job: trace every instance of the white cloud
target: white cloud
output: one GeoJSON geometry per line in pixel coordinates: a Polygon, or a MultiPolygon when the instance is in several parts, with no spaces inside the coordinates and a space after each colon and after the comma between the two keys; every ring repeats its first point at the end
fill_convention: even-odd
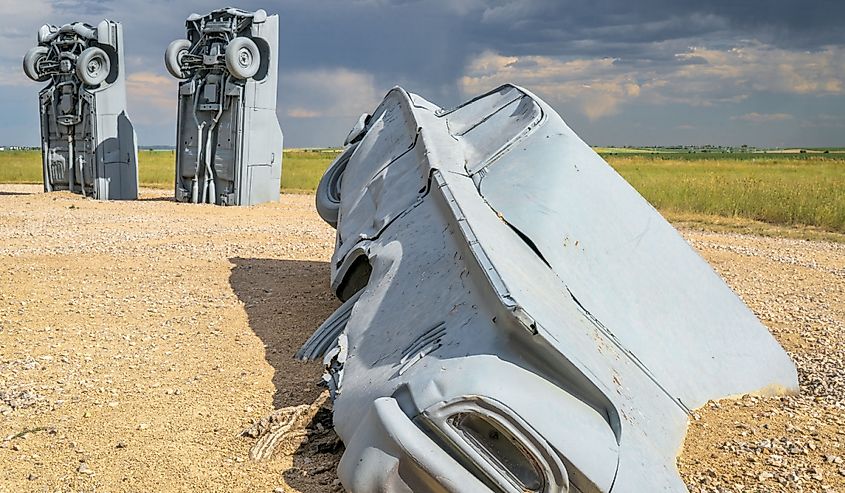
{"type": "Polygon", "coordinates": [[[792,115],[784,113],[762,113],[753,112],[731,117],[730,119],[754,123],[765,123],[783,121],[793,119],[792,115]]]}
{"type": "MultiPolygon", "coordinates": [[[[0,10],[7,16],[16,20],[26,22],[32,19],[40,19],[53,12],[52,4],[45,0],[29,0],[25,2],[18,0],[0,0],[0,10]]],[[[2,29],[5,32],[9,27],[4,25],[2,29]]]]}
{"type": "Polygon", "coordinates": [[[805,119],[799,124],[803,128],[826,129],[836,129],[845,128],[845,116],[841,115],[827,114],[819,114],[805,119]]]}
{"type": "Polygon", "coordinates": [[[303,108],[292,108],[288,110],[287,109],[286,114],[292,118],[315,118],[323,116],[320,112],[303,108]]]}
{"type": "Polygon", "coordinates": [[[341,68],[328,68],[312,70],[302,70],[294,72],[280,73],[280,105],[284,114],[293,118],[339,117],[346,120],[357,117],[362,113],[371,111],[381,99],[381,93],[377,90],[374,77],[368,73],[341,68]],[[288,103],[294,106],[287,107],[288,103]]]}
{"type": "Polygon", "coordinates": [[[523,85],[555,103],[568,103],[576,106],[589,118],[593,120],[616,112],[622,104],[636,100],[654,104],[670,102],[701,106],[740,102],[748,98],[750,94],[762,92],[808,95],[837,95],[845,93],[845,47],[830,47],[814,52],[783,50],[756,42],[747,42],[742,45],[723,50],[694,47],[675,56],[678,63],[663,66],[623,64],[615,58],[585,58],[567,59],[545,56],[509,56],[487,51],[470,61],[458,83],[465,96],[475,95],[507,82],[523,85]]]}
{"type": "Polygon", "coordinates": [[[641,87],[630,75],[620,71],[614,66],[615,59],[578,59],[566,61],[544,56],[509,57],[490,52],[485,52],[470,63],[465,76],[460,79],[459,84],[465,95],[478,94],[504,83],[514,82],[540,94],[554,102],[575,102],[591,120],[614,113],[621,102],[639,96],[641,87]]]}
{"type": "Polygon", "coordinates": [[[142,124],[158,124],[175,121],[176,116],[178,95],[177,93],[178,81],[172,77],[150,72],[135,72],[128,75],[126,79],[126,85],[128,112],[130,117],[134,122],[142,124]]]}
{"type": "Polygon", "coordinates": [[[697,47],[690,48],[689,52],[676,55],[679,60],[693,60],[706,62],[683,66],[676,74],[680,79],[691,80],[704,77],[709,80],[723,82],[736,87],[744,87],[759,91],[802,94],[842,94],[845,77],[845,48],[839,46],[826,48],[817,52],[795,51],[776,48],[757,42],[750,43],[727,50],[716,50],[697,47]]]}
{"type": "Polygon", "coordinates": [[[37,44],[37,30],[53,11],[52,5],[44,0],[33,0],[25,2],[13,0],[0,0],[0,10],[5,20],[4,24],[0,25],[0,86],[19,86],[35,84],[24,75],[22,69],[22,60],[26,52],[37,44]]]}

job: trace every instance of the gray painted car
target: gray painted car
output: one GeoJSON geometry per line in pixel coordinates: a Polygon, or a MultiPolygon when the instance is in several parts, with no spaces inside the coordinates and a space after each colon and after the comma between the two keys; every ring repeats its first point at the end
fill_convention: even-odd
{"type": "Polygon", "coordinates": [[[675,466],[692,410],[711,400],[750,393],[769,395],[798,391],[795,365],[763,325],[671,225],[566,125],[551,107],[524,89],[509,84],[448,111],[400,88],[392,89],[371,116],[362,116],[348,136],[345,150],[323,177],[316,199],[320,215],[337,228],[330,283],[344,304],[309,338],[297,357],[324,360],[328,369],[325,379],[334,397],[334,427],[346,446],[338,471],[344,487],[351,492],[600,492],[687,491],[675,466]]]}
{"type": "Polygon", "coordinates": [[[179,79],[175,197],[177,201],[226,205],[248,205],[278,200],[280,192],[283,136],[276,112],[278,47],[278,15],[266,15],[264,10],[249,12],[233,8],[213,10],[207,15],[193,14],[186,19],[187,39],[174,40],[165,51],[165,64],[170,74],[179,79]]]}
{"type": "Polygon", "coordinates": [[[25,75],[38,82],[50,82],[39,94],[44,191],[67,190],[98,199],[136,199],[138,195],[137,147],[134,129],[126,113],[126,92],[122,26],[118,22],[103,20],[96,27],[80,22],[60,26],[43,25],[38,32],[38,45],[28,51],[22,62],[25,75]]]}

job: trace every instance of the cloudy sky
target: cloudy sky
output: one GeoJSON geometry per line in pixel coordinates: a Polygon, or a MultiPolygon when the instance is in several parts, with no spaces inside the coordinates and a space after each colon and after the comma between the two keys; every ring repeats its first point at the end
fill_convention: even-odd
{"type": "MultiPolygon", "coordinates": [[[[280,14],[279,111],[287,147],[338,146],[360,113],[372,110],[391,86],[400,85],[446,108],[506,82],[520,83],[548,101],[588,143],[596,145],[741,144],[764,146],[845,146],[845,1],[839,0],[333,0],[245,0],[235,6],[280,14]]],[[[22,55],[35,43],[37,28],[44,23],[60,24],[80,20],[94,24],[106,17],[124,23],[127,64],[129,111],[142,145],[172,145],[175,139],[176,82],[163,68],[163,53],[170,40],[185,37],[184,19],[192,12],[205,13],[218,5],[194,0],[0,0],[0,144],[38,144],[37,93],[42,85],[26,79],[21,70],[22,55]]]]}

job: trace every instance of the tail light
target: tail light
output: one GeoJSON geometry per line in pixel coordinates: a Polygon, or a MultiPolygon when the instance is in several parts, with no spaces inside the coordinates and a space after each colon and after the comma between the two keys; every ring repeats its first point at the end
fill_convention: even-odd
{"type": "Polygon", "coordinates": [[[419,425],[433,433],[451,455],[494,491],[502,493],[565,493],[569,491],[569,479],[561,458],[545,440],[514,412],[500,402],[479,396],[466,396],[455,400],[438,404],[427,409],[416,418],[419,425]]]}

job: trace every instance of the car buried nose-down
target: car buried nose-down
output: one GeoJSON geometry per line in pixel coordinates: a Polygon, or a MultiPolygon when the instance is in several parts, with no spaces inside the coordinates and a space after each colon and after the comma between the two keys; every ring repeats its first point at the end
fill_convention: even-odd
{"type": "Polygon", "coordinates": [[[653,208],[565,124],[551,107],[524,89],[508,84],[448,112],[400,88],[392,89],[371,116],[362,116],[347,139],[346,148],[321,180],[316,204],[322,217],[338,229],[331,269],[332,287],[344,303],[301,348],[299,358],[325,360],[326,380],[334,399],[334,427],[346,445],[338,473],[345,488],[354,492],[599,492],[686,491],[675,464],[691,411],[709,400],[751,393],[770,395],[797,391],[796,367],[768,331],[711,268],[653,208]]]}

